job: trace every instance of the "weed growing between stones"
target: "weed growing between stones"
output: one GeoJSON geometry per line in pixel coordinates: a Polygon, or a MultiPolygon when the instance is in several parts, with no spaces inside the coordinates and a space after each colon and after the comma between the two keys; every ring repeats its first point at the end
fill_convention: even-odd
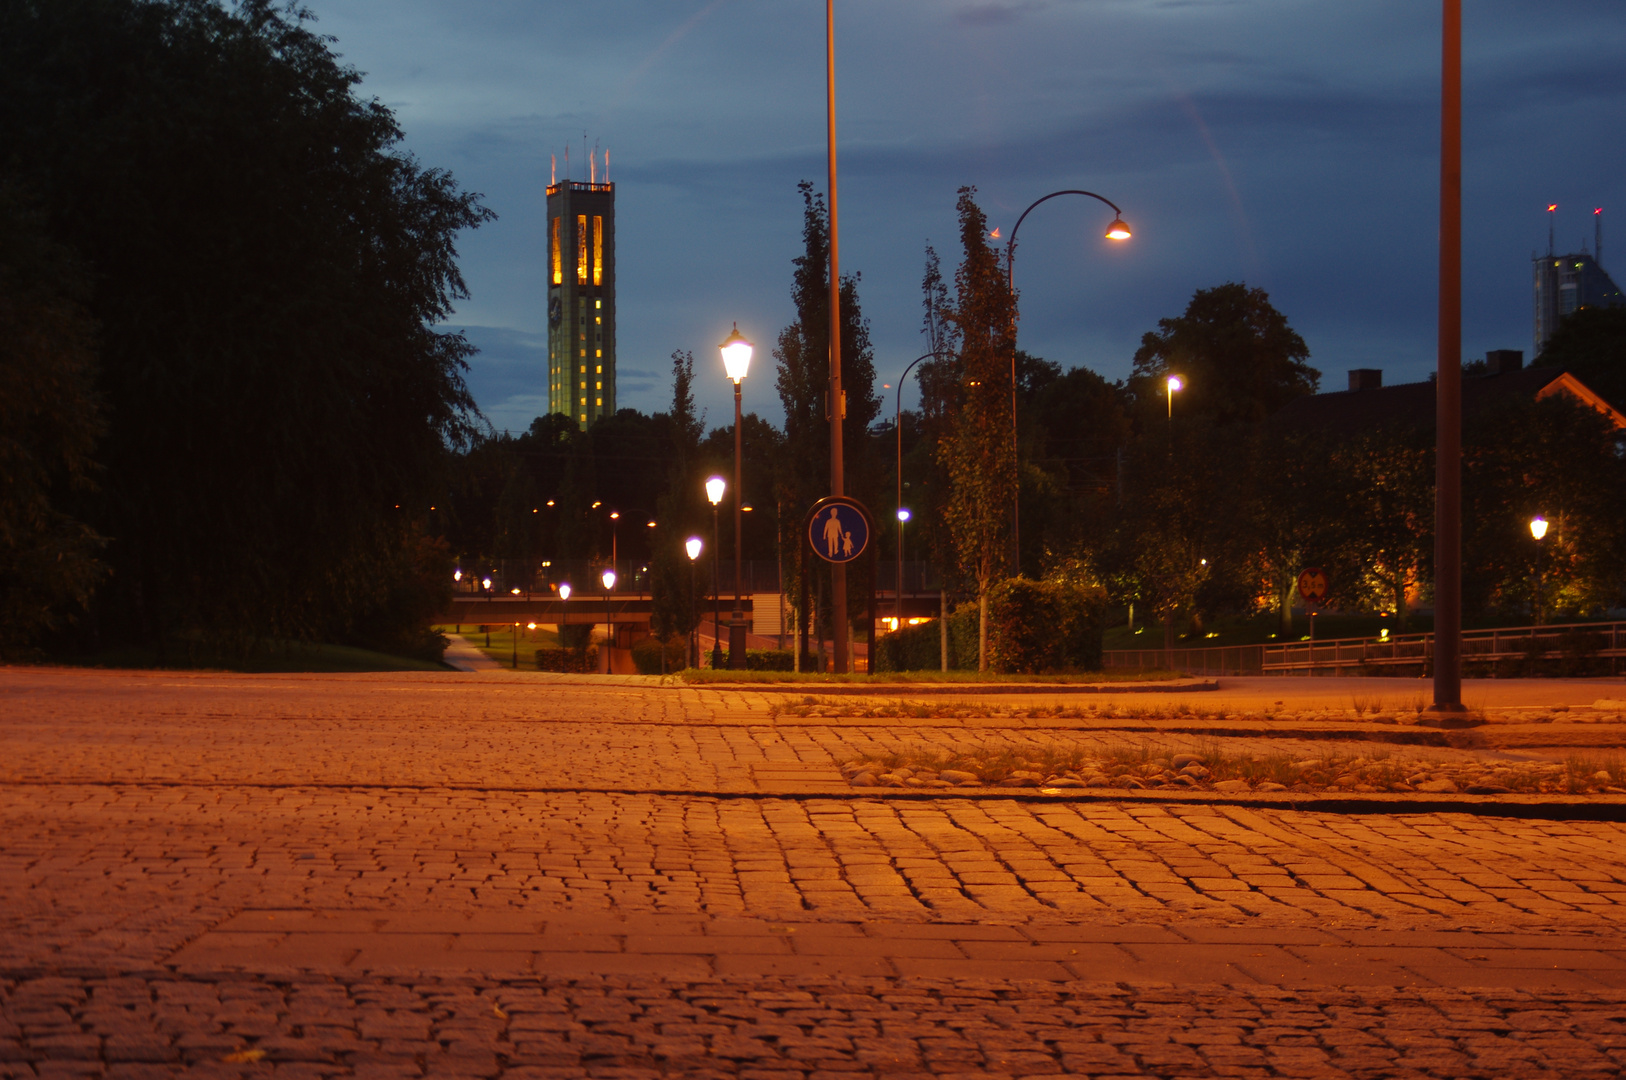
{"type": "Polygon", "coordinates": [[[922,748],[854,759],[843,764],[842,773],[854,787],[996,787],[1208,790],[1229,793],[1288,791],[1313,793],[1362,792],[1502,794],[1507,793],[1626,794],[1626,757],[1573,757],[1564,763],[1441,760],[1378,749],[1357,753],[1330,747],[1298,757],[1285,751],[1258,753],[1228,751],[1219,739],[1209,739],[1185,749],[1147,740],[1104,748],[1058,742],[1038,747],[991,747],[952,753],[922,748]]]}

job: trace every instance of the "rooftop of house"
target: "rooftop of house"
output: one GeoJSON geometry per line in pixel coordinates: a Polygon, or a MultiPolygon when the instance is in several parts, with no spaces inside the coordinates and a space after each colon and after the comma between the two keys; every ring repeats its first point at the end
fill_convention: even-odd
{"type": "MultiPolygon", "coordinates": [[[[1272,422],[1288,428],[1311,429],[1342,434],[1382,427],[1433,427],[1436,403],[1434,380],[1382,387],[1380,369],[1355,369],[1350,371],[1350,389],[1299,397],[1278,411],[1272,422]]],[[[1574,376],[1557,367],[1522,367],[1522,354],[1512,350],[1489,353],[1484,371],[1465,371],[1461,382],[1463,417],[1469,418],[1516,400],[1533,401],[1560,393],[1609,417],[1618,430],[1626,430],[1626,417],[1574,376]]]]}

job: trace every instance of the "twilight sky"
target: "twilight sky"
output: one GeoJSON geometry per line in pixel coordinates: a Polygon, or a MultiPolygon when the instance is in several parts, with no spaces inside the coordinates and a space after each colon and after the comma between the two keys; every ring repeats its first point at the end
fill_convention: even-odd
{"type": "MultiPolygon", "coordinates": [[[[1142,333],[1184,308],[1194,290],[1237,279],[1263,287],[1307,341],[1326,390],[1344,387],[1347,367],[1382,367],[1387,383],[1424,379],[1434,365],[1439,57],[1438,0],[838,0],[836,11],[842,270],[858,271],[883,383],[922,351],[920,285],[925,243],[935,244],[949,273],[957,261],[955,190],[968,183],[1003,234],[1031,201],[1060,188],[1092,189],[1119,203],[1137,235],[1124,246],[1100,238],[1111,212],[1093,200],[1063,196],[1037,209],[1022,226],[1016,269],[1023,348],[1057,362],[1123,378],[1142,333]]],[[[453,320],[480,348],[469,382],[494,427],[520,430],[546,408],[544,205],[551,153],[585,179],[582,140],[608,148],[617,192],[620,405],[652,413],[669,404],[671,350],[693,349],[711,425],[730,421],[730,391],[715,348],[734,321],[760,348],[745,387],[746,409],[779,421],[770,346],[790,317],[790,260],[800,252],[800,178],[824,185],[823,3],[811,0],[305,0],[345,61],[366,74],[360,90],[392,106],[416,155],[483,195],[500,219],[462,240],[462,264],[472,292],[453,320]]],[[[1547,244],[1547,204],[1555,201],[1559,250],[1592,249],[1592,208],[1605,207],[1604,267],[1619,272],[1626,247],[1626,4],[1618,0],[1467,0],[1465,13],[1464,358],[1499,347],[1531,350],[1530,255],[1547,244]]]]}

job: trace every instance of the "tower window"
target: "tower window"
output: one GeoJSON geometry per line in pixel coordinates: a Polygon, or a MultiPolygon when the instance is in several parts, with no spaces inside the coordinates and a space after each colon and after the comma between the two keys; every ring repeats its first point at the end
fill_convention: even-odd
{"type": "Polygon", "coordinates": [[[562,284],[562,274],[560,236],[560,217],[554,216],[551,222],[551,240],[552,280],[553,284],[562,284]]]}
{"type": "Polygon", "coordinates": [[[589,279],[587,224],[587,215],[577,215],[577,259],[576,264],[578,284],[586,284],[589,279]]]}
{"type": "Polygon", "coordinates": [[[593,283],[596,287],[602,284],[603,255],[603,216],[593,216],[593,283]]]}

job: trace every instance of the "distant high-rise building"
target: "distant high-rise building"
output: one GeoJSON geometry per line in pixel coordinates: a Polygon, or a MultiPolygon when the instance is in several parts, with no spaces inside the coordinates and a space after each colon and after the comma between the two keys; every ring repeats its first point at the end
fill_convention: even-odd
{"type": "Polygon", "coordinates": [[[567,414],[584,429],[602,416],[613,415],[616,409],[614,206],[614,185],[608,182],[564,180],[547,187],[548,244],[549,412],[567,414]]]}
{"type": "Polygon", "coordinates": [[[1594,256],[1584,250],[1578,254],[1536,256],[1533,260],[1534,352],[1538,357],[1564,317],[1583,307],[1618,306],[1626,303],[1620,289],[1598,264],[1594,256]]]}

